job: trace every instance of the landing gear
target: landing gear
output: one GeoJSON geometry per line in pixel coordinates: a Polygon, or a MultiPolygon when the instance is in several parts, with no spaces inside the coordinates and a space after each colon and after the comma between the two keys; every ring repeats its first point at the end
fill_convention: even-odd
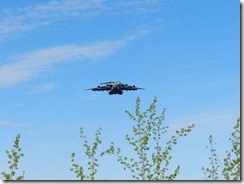
{"type": "Polygon", "coordinates": [[[123,93],[123,91],[119,91],[115,92],[109,92],[108,91],[109,95],[117,94],[122,95],[123,93]]]}

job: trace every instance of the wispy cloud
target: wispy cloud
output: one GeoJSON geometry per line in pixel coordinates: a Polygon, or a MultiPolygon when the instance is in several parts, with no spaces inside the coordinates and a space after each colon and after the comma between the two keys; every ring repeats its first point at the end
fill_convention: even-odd
{"type": "Polygon", "coordinates": [[[43,72],[48,70],[54,66],[54,65],[59,63],[77,60],[92,59],[100,59],[104,57],[112,54],[120,48],[128,44],[130,40],[134,39],[135,36],[128,36],[123,39],[114,41],[100,42],[92,44],[86,45],[80,46],[82,45],[68,45],[58,46],[46,49],[38,50],[26,53],[20,54],[17,56],[13,57],[9,63],[4,65],[0,66],[0,88],[9,87],[17,84],[31,79],[40,76],[43,72]]]}
{"type": "Polygon", "coordinates": [[[76,16],[80,16],[80,13],[83,12],[91,11],[95,9],[99,8],[99,4],[103,2],[102,0],[71,0],[73,1],[67,0],[57,1],[53,0],[46,3],[40,3],[29,6],[22,8],[15,9],[11,8],[2,10],[0,18],[0,38],[4,38],[10,34],[15,33],[19,33],[28,31],[33,30],[40,27],[47,26],[55,22],[72,17],[76,16]]]}
{"type": "Polygon", "coordinates": [[[35,136],[35,137],[39,135],[38,134],[33,132],[25,132],[25,134],[32,137],[35,136]]]}
{"type": "Polygon", "coordinates": [[[120,0],[116,1],[100,0],[61,0],[59,1],[53,0],[45,3],[40,3],[25,7],[15,9],[13,8],[4,9],[0,10],[0,40],[13,35],[28,31],[34,30],[38,28],[48,26],[58,22],[70,20],[75,17],[80,17],[84,18],[104,15],[109,16],[117,14],[140,13],[145,13],[149,11],[155,11],[164,0],[136,0],[126,1],[120,0]]]}
{"type": "Polygon", "coordinates": [[[0,126],[16,127],[21,127],[28,126],[28,124],[22,123],[13,122],[13,121],[0,120],[0,126]]]}
{"type": "Polygon", "coordinates": [[[203,124],[210,123],[214,123],[227,119],[225,118],[229,118],[233,115],[231,114],[219,114],[205,113],[201,113],[203,114],[198,114],[185,117],[177,118],[179,119],[174,120],[174,122],[178,121],[179,122],[185,123],[187,122],[194,123],[198,122],[198,124],[201,123],[205,123],[203,124]]]}
{"type": "Polygon", "coordinates": [[[176,118],[171,121],[170,129],[174,131],[175,130],[194,124],[196,125],[193,132],[197,135],[203,135],[207,134],[208,135],[212,133],[217,134],[221,134],[232,127],[233,127],[235,122],[238,117],[238,113],[235,113],[230,110],[228,112],[216,113],[205,113],[199,114],[183,117],[176,118]]]}
{"type": "Polygon", "coordinates": [[[55,88],[56,86],[56,84],[54,83],[49,82],[47,83],[41,84],[41,85],[34,88],[28,93],[30,94],[34,94],[45,93],[55,88]]]}
{"type": "MultiPolygon", "coordinates": [[[[126,1],[120,0],[116,1],[100,0],[61,0],[59,1],[53,0],[48,2],[35,4],[27,7],[4,9],[0,10],[0,39],[23,32],[34,30],[43,26],[48,26],[56,22],[68,20],[75,17],[88,17],[104,15],[111,16],[109,15],[140,12],[141,10],[150,6],[158,7],[156,5],[163,1],[155,0],[136,0],[126,1]]],[[[150,32],[142,28],[138,34],[125,37],[119,40],[98,42],[87,45],[67,44],[44,49],[36,50],[16,55],[4,61],[5,64],[0,65],[0,88],[9,87],[40,76],[45,72],[50,70],[56,64],[77,60],[94,59],[99,59],[111,55],[120,48],[124,47],[132,40],[150,32]]]]}
{"type": "Polygon", "coordinates": [[[101,94],[93,93],[94,94],[84,95],[78,95],[80,96],[77,96],[83,100],[95,100],[99,98],[100,96],[101,98],[101,94]]]}

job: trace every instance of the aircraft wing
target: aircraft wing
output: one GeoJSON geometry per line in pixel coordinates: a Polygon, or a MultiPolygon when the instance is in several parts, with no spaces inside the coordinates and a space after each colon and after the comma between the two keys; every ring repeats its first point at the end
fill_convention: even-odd
{"type": "Polygon", "coordinates": [[[106,91],[111,90],[111,87],[109,86],[99,86],[95,88],[90,88],[85,90],[99,91],[106,91]]]}
{"type": "Polygon", "coordinates": [[[121,88],[121,90],[127,90],[125,91],[129,90],[133,90],[144,89],[144,88],[137,87],[133,85],[134,86],[128,85],[123,85],[121,88]]]}

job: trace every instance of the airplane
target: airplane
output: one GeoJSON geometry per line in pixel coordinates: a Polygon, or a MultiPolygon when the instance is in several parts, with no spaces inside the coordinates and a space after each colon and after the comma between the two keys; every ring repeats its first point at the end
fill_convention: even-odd
{"type": "Polygon", "coordinates": [[[99,91],[108,91],[109,95],[113,95],[117,94],[121,95],[123,94],[123,90],[129,91],[132,90],[143,89],[145,88],[141,88],[134,86],[136,85],[131,85],[133,86],[126,84],[124,84],[119,81],[113,82],[115,81],[110,81],[112,82],[106,82],[100,83],[100,85],[98,87],[94,88],[84,89],[86,90],[99,91]],[[104,84],[105,84],[104,86],[100,86],[104,84]]]}

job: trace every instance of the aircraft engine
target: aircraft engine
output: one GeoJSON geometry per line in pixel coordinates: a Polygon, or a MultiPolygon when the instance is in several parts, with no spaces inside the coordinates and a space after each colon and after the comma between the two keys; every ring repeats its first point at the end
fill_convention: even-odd
{"type": "Polygon", "coordinates": [[[135,88],[135,85],[133,85],[133,88],[135,88]]]}
{"type": "Polygon", "coordinates": [[[101,88],[101,86],[98,86],[98,88],[101,88]]]}
{"type": "Polygon", "coordinates": [[[129,84],[125,84],[126,88],[128,85],[129,84]]]}

